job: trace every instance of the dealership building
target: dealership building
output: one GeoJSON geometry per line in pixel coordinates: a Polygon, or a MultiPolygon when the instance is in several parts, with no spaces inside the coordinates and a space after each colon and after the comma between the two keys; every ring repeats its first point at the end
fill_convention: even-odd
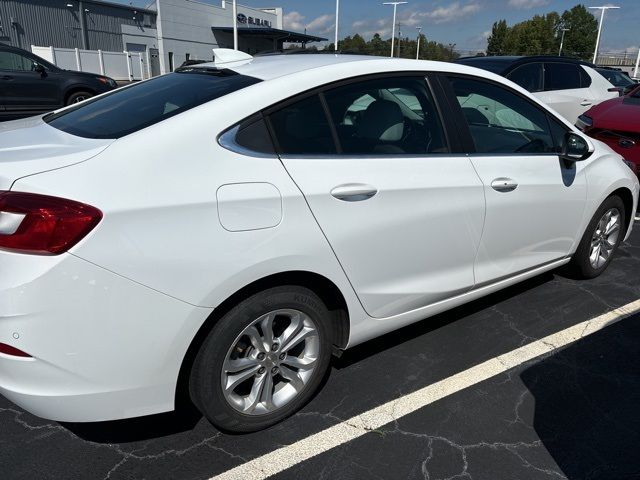
{"type": "Polygon", "coordinates": [[[153,74],[165,73],[174,70],[186,60],[195,59],[212,60],[212,48],[233,48],[233,28],[235,20],[238,28],[238,49],[251,54],[282,49],[285,42],[305,44],[326,39],[304,33],[288,31],[283,28],[283,8],[254,8],[237,5],[237,18],[233,19],[232,2],[223,0],[214,4],[191,0],[151,0],[144,8],[98,0],[1,0],[0,5],[0,42],[30,50],[32,45],[59,48],[74,48],[86,50],[141,52],[148,61],[153,74]]]}

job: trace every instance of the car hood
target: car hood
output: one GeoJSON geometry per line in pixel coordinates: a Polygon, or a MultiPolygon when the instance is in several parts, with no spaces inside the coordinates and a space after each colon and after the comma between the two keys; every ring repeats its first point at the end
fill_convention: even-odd
{"type": "Polygon", "coordinates": [[[39,117],[30,118],[0,123],[0,190],[8,190],[17,179],[50,170],[57,169],[84,161],[100,153],[115,140],[109,139],[88,139],[71,135],[51,127],[39,117]]]}
{"type": "Polygon", "coordinates": [[[589,110],[586,115],[593,118],[593,128],[631,132],[636,132],[640,133],[640,98],[636,98],[628,96],[624,96],[603,102],[589,110]]]}

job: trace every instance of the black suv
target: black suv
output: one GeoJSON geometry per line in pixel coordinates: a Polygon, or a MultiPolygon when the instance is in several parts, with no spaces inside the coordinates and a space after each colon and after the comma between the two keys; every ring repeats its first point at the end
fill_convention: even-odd
{"type": "Polygon", "coordinates": [[[61,69],[39,57],[27,51],[0,43],[0,120],[12,119],[44,113],[85,99],[116,88],[118,84],[112,79],[101,75],[65,70],[61,69]]]}

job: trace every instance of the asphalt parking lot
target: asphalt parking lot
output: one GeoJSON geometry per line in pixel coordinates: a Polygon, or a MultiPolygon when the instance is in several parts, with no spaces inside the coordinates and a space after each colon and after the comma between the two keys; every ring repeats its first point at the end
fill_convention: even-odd
{"type": "MultiPolygon", "coordinates": [[[[621,249],[606,273],[594,280],[577,282],[553,272],[347,351],[340,359],[336,359],[322,390],[300,413],[272,429],[249,435],[229,435],[218,432],[203,419],[191,413],[167,414],[125,421],[91,424],[60,424],[36,418],[0,397],[0,479],[209,479],[235,468],[226,475],[230,478],[248,462],[261,456],[271,463],[278,479],[520,479],[640,479],[640,314],[629,315],[577,341],[550,351],[453,393],[375,429],[362,431],[353,439],[300,462],[287,456],[300,454],[300,450],[288,446],[384,404],[406,396],[494,358],[594,318],[640,299],[640,228],[621,249]]],[[[251,475],[239,474],[237,478],[264,478],[264,474],[254,470],[251,475]]]]}

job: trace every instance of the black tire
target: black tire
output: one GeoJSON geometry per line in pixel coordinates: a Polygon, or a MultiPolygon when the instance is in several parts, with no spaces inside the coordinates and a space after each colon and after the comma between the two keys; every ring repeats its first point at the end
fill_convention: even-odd
{"type": "Polygon", "coordinates": [[[612,259],[620,243],[624,237],[626,224],[625,217],[625,208],[624,203],[620,197],[615,196],[608,197],[598,209],[589,223],[577,249],[570,262],[567,266],[567,270],[571,277],[582,279],[590,279],[598,276],[605,271],[612,259]],[[613,208],[619,211],[621,223],[620,230],[612,250],[606,261],[596,269],[592,264],[589,257],[591,249],[591,243],[599,223],[604,214],[613,208]]]}
{"type": "MultiPolygon", "coordinates": [[[[212,329],[204,341],[194,361],[189,380],[189,390],[192,401],[205,417],[216,427],[222,430],[232,432],[253,432],[269,427],[292,415],[309,401],[321,383],[327,371],[332,353],[331,316],[327,308],[318,296],[309,289],[297,286],[283,286],[267,289],[254,295],[241,302],[221,318],[212,329]],[[315,367],[299,392],[290,401],[271,412],[254,415],[245,414],[233,407],[225,397],[222,385],[223,364],[232,347],[236,347],[238,338],[247,327],[262,316],[279,309],[292,309],[303,313],[312,321],[316,329],[319,349],[316,356],[315,367]]],[[[249,344],[248,349],[254,348],[249,344]]]]}
{"type": "Polygon", "coordinates": [[[85,100],[94,96],[94,94],[90,92],[86,91],[78,91],[80,92],[75,92],[70,95],[67,99],[66,105],[70,105],[76,103],[80,101],[85,100]]]}

